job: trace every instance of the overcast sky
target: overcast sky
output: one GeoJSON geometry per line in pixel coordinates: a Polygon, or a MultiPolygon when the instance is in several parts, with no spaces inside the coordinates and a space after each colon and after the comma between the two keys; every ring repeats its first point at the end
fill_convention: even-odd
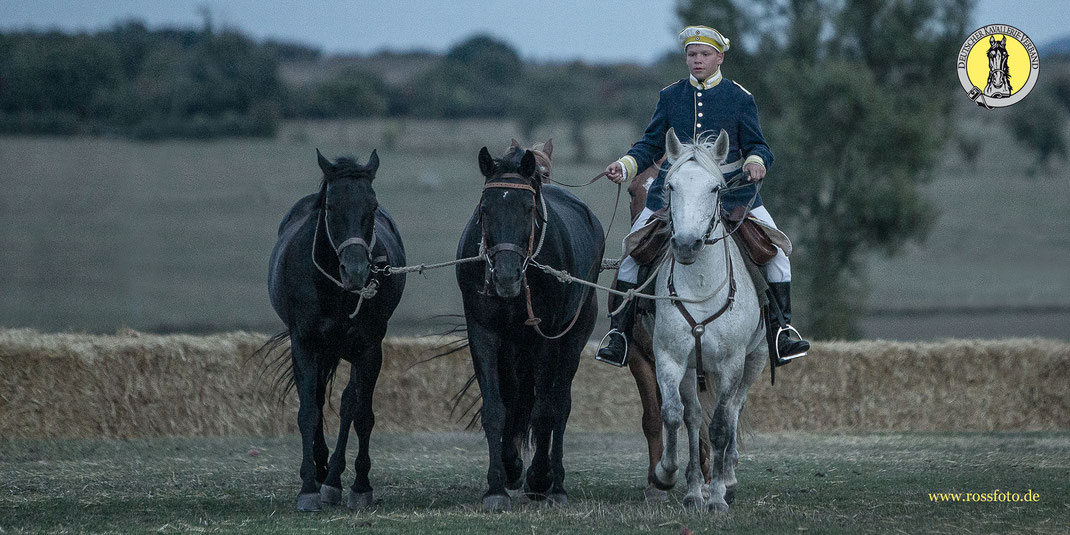
{"type": "MultiPolygon", "coordinates": [[[[95,30],[109,27],[118,20],[136,18],[153,27],[175,25],[199,27],[202,23],[201,6],[208,6],[217,26],[234,26],[255,37],[304,42],[321,48],[328,53],[371,53],[385,49],[402,50],[420,49],[441,52],[477,32],[489,33],[510,43],[526,59],[557,61],[580,59],[592,62],[634,61],[647,64],[676,47],[675,35],[680,30],[675,14],[675,0],[526,0],[462,1],[402,0],[398,1],[338,0],[301,1],[285,0],[0,0],[0,29],[34,29],[95,30]]],[[[1009,24],[1023,30],[1039,46],[1070,33],[1070,0],[980,0],[971,27],[997,23],[1009,24]]]]}

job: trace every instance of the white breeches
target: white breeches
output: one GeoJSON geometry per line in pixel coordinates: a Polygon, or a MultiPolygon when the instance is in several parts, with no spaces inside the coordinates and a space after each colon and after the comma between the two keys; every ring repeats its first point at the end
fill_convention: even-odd
{"type": "MultiPolygon", "coordinates": [[[[790,260],[778,246],[777,254],[770,263],[762,267],[768,282],[790,282],[791,278],[790,260]]],[[[617,279],[624,282],[637,283],[639,265],[632,257],[627,256],[622,261],[618,271],[617,279]]],[[[751,210],[750,214],[764,223],[775,228],[777,228],[771,216],[764,206],[760,206],[751,210]]],[[[644,225],[648,218],[655,212],[645,207],[633,224],[630,232],[634,232],[644,225]]],[[[622,240],[622,255],[624,244],[622,240]]]]}

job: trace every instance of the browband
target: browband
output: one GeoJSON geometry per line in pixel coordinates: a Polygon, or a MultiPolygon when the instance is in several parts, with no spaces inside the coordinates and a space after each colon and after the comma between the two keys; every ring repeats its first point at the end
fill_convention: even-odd
{"type": "MultiPolygon", "coordinates": [[[[527,190],[533,194],[537,194],[535,188],[529,184],[497,181],[486,182],[483,188],[484,191],[491,188],[518,189],[527,190]]],[[[528,178],[515,173],[504,173],[497,178],[515,178],[517,179],[528,180],[528,178]]]]}

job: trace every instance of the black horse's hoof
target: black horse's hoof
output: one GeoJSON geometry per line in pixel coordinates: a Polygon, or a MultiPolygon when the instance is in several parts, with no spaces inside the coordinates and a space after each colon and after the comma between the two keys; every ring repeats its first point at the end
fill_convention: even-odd
{"type": "Polygon", "coordinates": [[[507,511],[511,509],[511,498],[506,495],[488,495],[483,498],[482,505],[483,510],[487,512],[494,512],[507,511]]]}
{"type": "Polygon", "coordinates": [[[546,502],[548,506],[555,507],[568,507],[568,497],[566,493],[562,492],[556,492],[548,494],[546,502]]]}
{"type": "Polygon", "coordinates": [[[738,484],[734,484],[726,487],[726,491],[724,497],[725,502],[730,505],[734,502],[735,497],[738,484]]]}
{"type": "Polygon", "coordinates": [[[297,504],[297,510],[301,512],[317,512],[322,510],[321,501],[321,495],[319,491],[314,493],[299,494],[297,504]]]}
{"type": "Polygon", "coordinates": [[[530,468],[525,478],[523,488],[525,493],[532,501],[540,501],[546,498],[552,485],[551,479],[537,476],[530,468]]]}
{"type": "Polygon", "coordinates": [[[321,503],[328,505],[340,505],[342,497],[342,490],[343,489],[324,484],[320,489],[321,503]]]}
{"type": "Polygon", "coordinates": [[[348,495],[347,507],[352,510],[355,510],[367,507],[373,505],[373,491],[370,490],[366,492],[359,493],[350,489],[348,495]]]}

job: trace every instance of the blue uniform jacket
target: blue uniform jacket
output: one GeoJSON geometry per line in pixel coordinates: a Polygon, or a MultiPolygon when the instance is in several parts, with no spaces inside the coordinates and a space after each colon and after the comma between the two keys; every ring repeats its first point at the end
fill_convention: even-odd
{"type": "MultiPolygon", "coordinates": [[[[665,151],[665,135],[671,126],[682,142],[690,142],[708,135],[716,136],[722,128],[728,133],[730,144],[726,163],[730,164],[742,158],[752,159],[757,156],[768,170],[772,165],[773,155],[765,140],[761,130],[754,97],[732,80],[724,79],[710,89],[695,88],[688,77],[661,90],[655,111],[643,137],[632,146],[623,160],[630,167],[629,156],[634,160],[635,168],[629,170],[629,176],[633,177],[662,157],[665,151]]],[[[653,210],[661,209],[665,204],[663,186],[668,165],[664,165],[649,190],[646,206],[653,210]]],[[[729,211],[736,206],[747,204],[757,191],[755,185],[731,192],[723,197],[723,208],[729,211]]],[[[725,179],[730,180],[742,171],[736,170],[726,175],[725,179]]],[[[755,200],[753,207],[762,206],[760,195],[755,200]]]]}

